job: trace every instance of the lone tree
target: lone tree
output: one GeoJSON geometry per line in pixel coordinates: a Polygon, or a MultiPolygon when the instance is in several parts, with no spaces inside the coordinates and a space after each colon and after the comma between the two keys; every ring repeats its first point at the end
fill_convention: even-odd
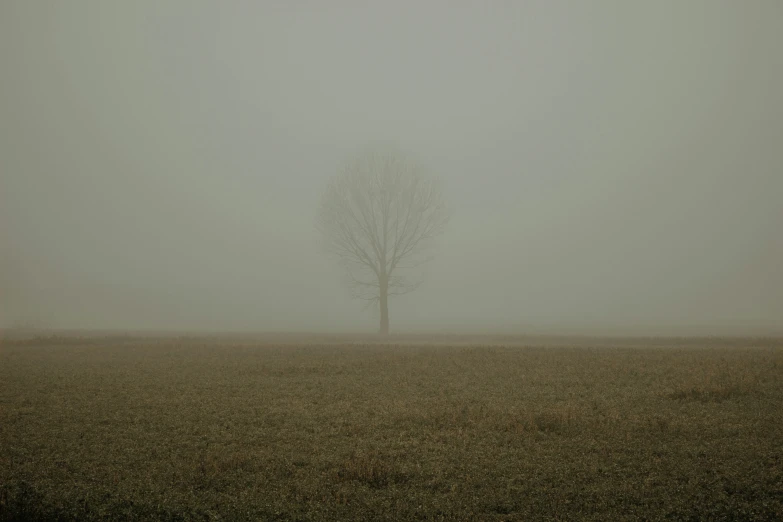
{"type": "Polygon", "coordinates": [[[427,254],[434,237],[442,232],[449,218],[438,183],[395,149],[368,149],[344,165],[343,169],[328,183],[321,199],[317,220],[317,229],[323,234],[328,251],[336,255],[346,270],[353,297],[380,304],[380,334],[387,334],[389,330],[388,297],[414,291],[422,281],[401,274],[404,270],[419,266],[428,260],[427,254]]]}

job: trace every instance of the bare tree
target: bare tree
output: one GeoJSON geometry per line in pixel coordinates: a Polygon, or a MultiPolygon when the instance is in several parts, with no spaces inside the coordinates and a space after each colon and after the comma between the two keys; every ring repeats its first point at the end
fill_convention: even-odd
{"type": "Polygon", "coordinates": [[[438,183],[395,149],[369,149],[344,165],[342,171],[328,183],[321,200],[317,220],[317,229],[323,234],[328,250],[337,256],[347,271],[349,284],[354,297],[372,302],[378,302],[380,307],[380,333],[387,334],[389,330],[388,297],[407,293],[416,289],[422,281],[403,275],[404,270],[419,266],[429,259],[427,254],[434,238],[444,230],[449,218],[438,183]]]}

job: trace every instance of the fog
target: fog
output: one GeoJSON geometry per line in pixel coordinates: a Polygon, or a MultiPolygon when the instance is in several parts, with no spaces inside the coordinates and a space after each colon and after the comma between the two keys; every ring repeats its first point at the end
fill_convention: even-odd
{"type": "Polygon", "coordinates": [[[375,331],[378,311],[350,298],[337,263],[324,254],[313,223],[321,190],[345,160],[369,143],[393,143],[441,179],[453,218],[439,239],[422,287],[389,303],[394,332],[531,332],[681,334],[782,334],[783,330],[783,4],[776,1],[415,2],[55,1],[3,0],[0,9],[0,327],[27,324],[50,328],[294,331],[375,331]]]}

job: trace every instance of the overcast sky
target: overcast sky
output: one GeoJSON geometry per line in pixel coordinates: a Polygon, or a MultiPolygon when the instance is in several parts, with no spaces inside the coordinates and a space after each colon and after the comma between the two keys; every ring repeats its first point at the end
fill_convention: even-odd
{"type": "Polygon", "coordinates": [[[46,327],[238,330],[374,331],[378,312],[350,299],[338,265],[322,253],[313,225],[320,190],[344,161],[368,143],[393,142],[443,181],[453,217],[420,290],[390,302],[392,331],[525,331],[673,333],[782,333],[783,321],[783,4],[777,0],[353,2],[3,0],[0,4],[0,326],[28,323],[46,327]]]}

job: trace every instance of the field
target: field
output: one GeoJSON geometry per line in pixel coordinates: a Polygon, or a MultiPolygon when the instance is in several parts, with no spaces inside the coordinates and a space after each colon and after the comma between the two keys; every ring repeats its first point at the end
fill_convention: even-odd
{"type": "Polygon", "coordinates": [[[393,336],[386,342],[356,337],[283,336],[190,338],[41,338],[0,344],[0,520],[783,520],[783,341],[770,339],[423,338],[393,336]]]}

